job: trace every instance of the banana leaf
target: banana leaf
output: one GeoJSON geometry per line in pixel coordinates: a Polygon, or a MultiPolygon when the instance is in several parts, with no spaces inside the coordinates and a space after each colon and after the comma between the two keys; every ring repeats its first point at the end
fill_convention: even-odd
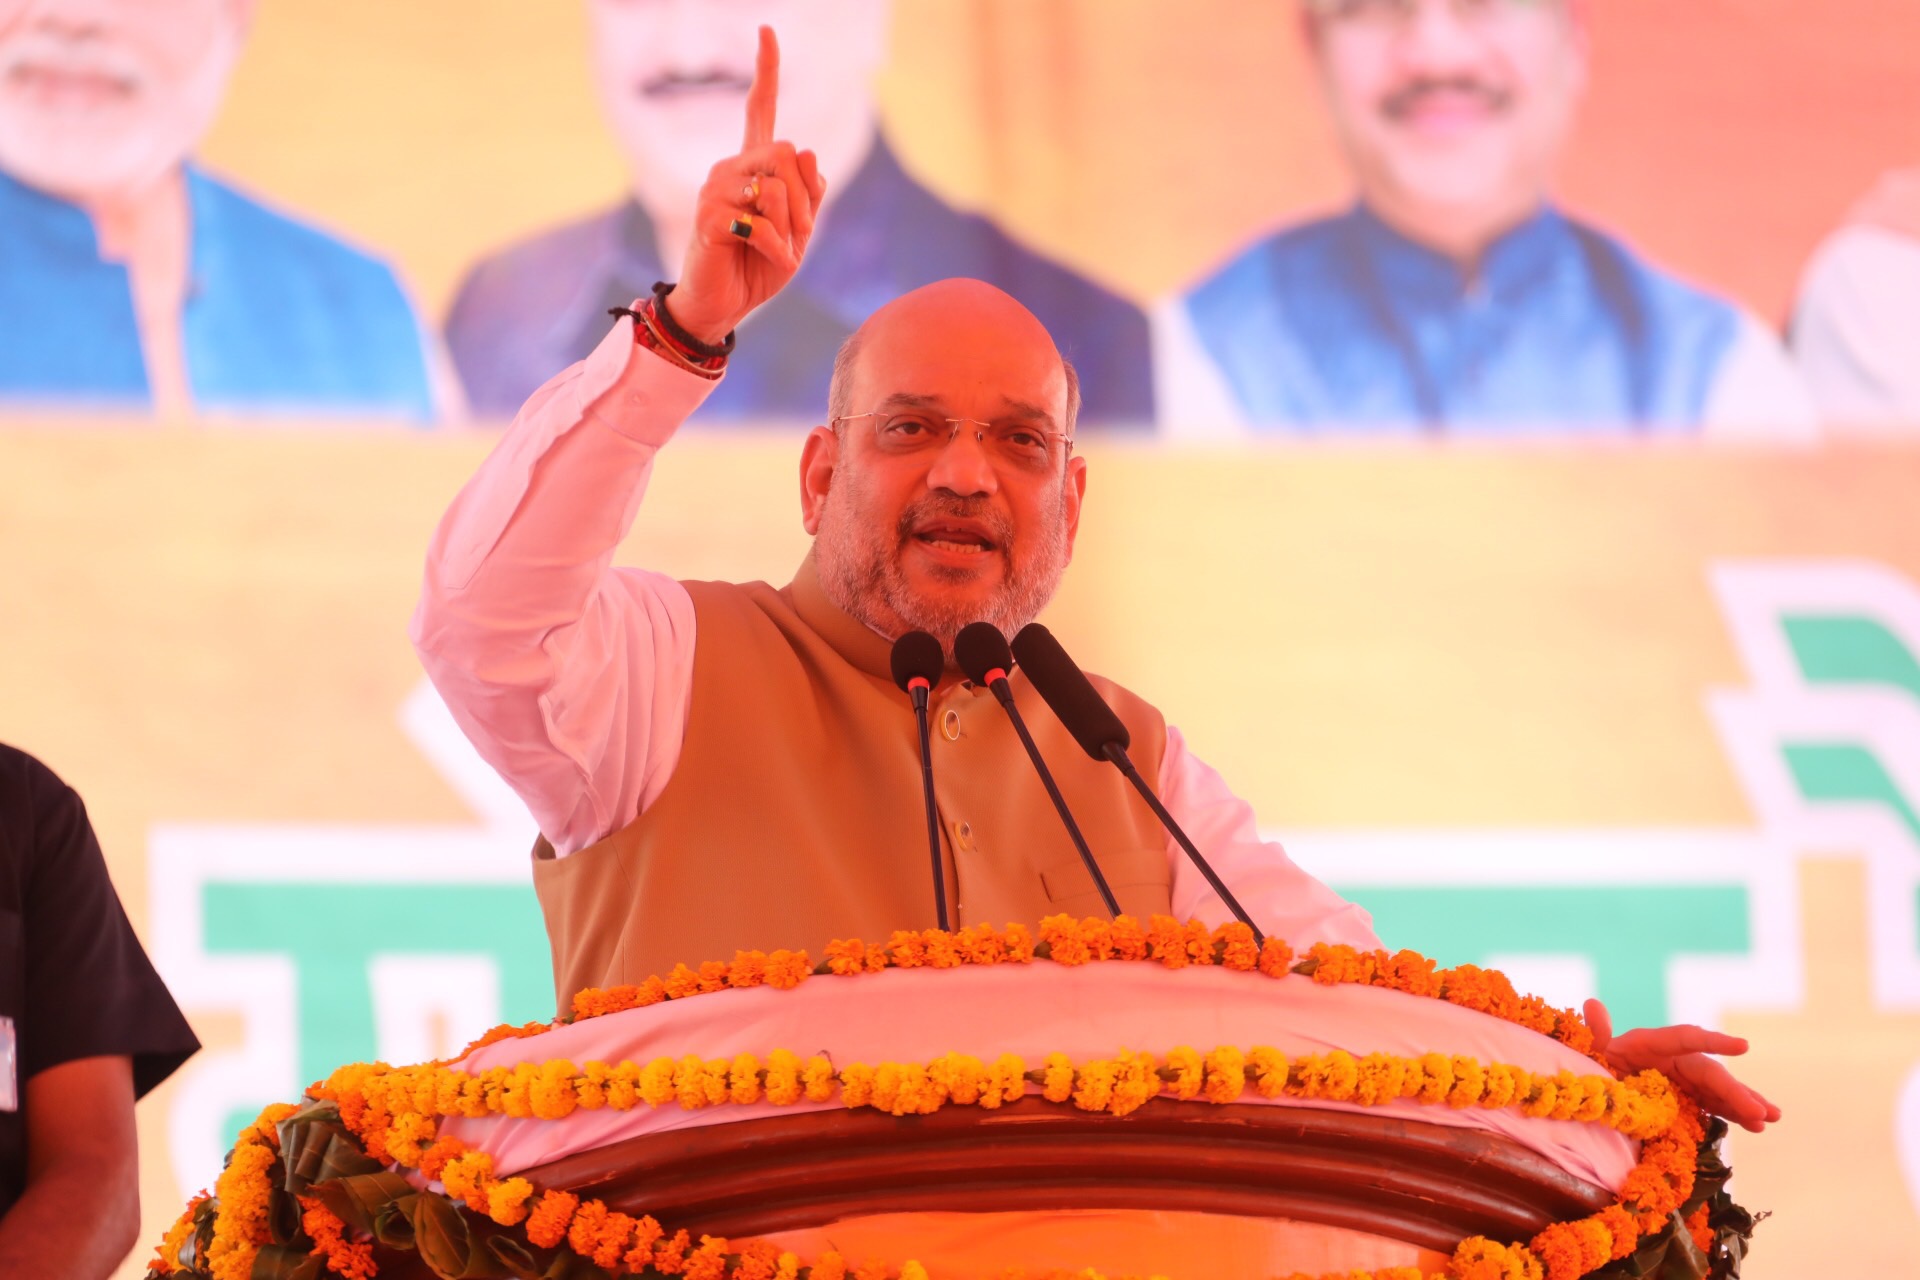
{"type": "Polygon", "coordinates": [[[302,1222],[303,1210],[296,1197],[277,1185],[269,1190],[267,1210],[267,1227],[272,1245],[291,1246],[304,1241],[310,1246],[311,1242],[306,1240],[302,1222]]]}

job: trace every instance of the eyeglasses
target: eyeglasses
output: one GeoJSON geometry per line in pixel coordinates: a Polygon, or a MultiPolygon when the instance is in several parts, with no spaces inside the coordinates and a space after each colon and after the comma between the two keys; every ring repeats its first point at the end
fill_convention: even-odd
{"type": "MultiPolygon", "coordinates": [[[[1421,10],[1428,0],[1306,0],[1307,7],[1316,17],[1376,26],[1406,26],[1421,10]]],[[[1444,0],[1456,18],[1464,22],[1486,23],[1520,12],[1544,8],[1548,0],[1444,0]]]]}
{"type": "Polygon", "coordinates": [[[995,466],[1012,471],[1039,473],[1049,471],[1072,450],[1072,439],[1067,433],[1049,430],[1024,421],[986,422],[962,418],[949,418],[918,410],[893,412],[875,411],[832,418],[831,426],[857,419],[874,419],[874,442],[879,452],[891,456],[933,456],[954,441],[963,425],[974,427],[974,436],[995,466]]]}

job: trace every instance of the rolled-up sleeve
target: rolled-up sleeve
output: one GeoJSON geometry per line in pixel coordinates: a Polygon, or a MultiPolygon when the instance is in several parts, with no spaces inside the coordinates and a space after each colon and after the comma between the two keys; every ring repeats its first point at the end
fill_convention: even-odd
{"type": "Polygon", "coordinates": [[[623,319],[591,355],[538,390],[443,518],[429,547],[424,588],[409,632],[430,679],[479,753],[521,797],[557,853],[571,853],[622,826],[656,798],[677,762],[685,728],[694,638],[693,606],[683,586],[660,573],[611,566],[612,555],[638,512],[657,452],[715,385],[635,346],[631,320],[623,319]]]}

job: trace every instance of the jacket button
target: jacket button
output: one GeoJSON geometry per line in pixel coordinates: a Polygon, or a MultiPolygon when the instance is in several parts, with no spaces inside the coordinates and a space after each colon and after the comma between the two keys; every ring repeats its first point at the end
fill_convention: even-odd
{"type": "Polygon", "coordinates": [[[953,822],[951,829],[954,839],[956,849],[961,852],[972,852],[974,847],[971,837],[971,827],[969,822],[962,820],[953,822]]]}
{"type": "Polygon", "coordinates": [[[959,712],[950,708],[945,713],[942,719],[942,732],[948,740],[955,741],[959,738],[961,731],[959,712]]]}

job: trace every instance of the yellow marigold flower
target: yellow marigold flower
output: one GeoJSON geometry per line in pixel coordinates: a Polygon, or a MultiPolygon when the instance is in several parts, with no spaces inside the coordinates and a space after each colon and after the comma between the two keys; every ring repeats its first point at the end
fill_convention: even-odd
{"type": "Polygon", "coordinates": [[[1511,1104],[1516,1094],[1516,1069],[1507,1064],[1495,1063],[1486,1067],[1486,1081],[1479,1105],[1489,1109],[1502,1109],[1511,1104]]]}
{"type": "Polygon", "coordinates": [[[800,1263],[797,1255],[790,1251],[781,1253],[778,1257],[773,1280],[798,1280],[800,1263]]]}
{"type": "Polygon", "coordinates": [[[1145,960],[1149,954],[1147,935],[1133,916],[1124,914],[1115,918],[1111,923],[1109,931],[1113,958],[1130,961],[1145,960]]]}
{"type": "Polygon", "coordinates": [[[675,1059],[663,1056],[653,1059],[641,1070],[636,1084],[639,1097],[651,1106],[658,1107],[674,1100],[678,1095],[677,1074],[678,1064],[675,1059]]]}
{"type": "Polygon", "coordinates": [[[1608,1087],[1613,1081],[1599,1077],[1581,1077],[1581,1098],[1571,1119],[1584,1123],[1594,1123],[1602,1120],[1606,1114],[1608,1098],[1608,1087]]]}
{"type": "Polygon", "coordinates": [[[1205,1095],[1208,1101],[1218,1104],[1225,1104],[1237,1101],[1244,1090],[1246,1080],[1244,1055],[1233,1046],[1219,1046],[1206,1056],[1205,1062],[1206,1074],[1205,1095]]]}
{"type": "Polygon", "coordinates": [[[1071,1100],[1077,1109],[1098,1112],[1107,1110],[1113,1100],[1117,1071],[1116,1065],[1110,1061],[1096,1060],[1083,1065],[1078,1072],[1071,1100]]]}
{"type": "Polygon", "coordinates": [[[1473,1057],[1456,1055],[1451,1060],[1453,1083],[1446,1096],[1447,1105],[1455,1109],[1477,1106],[1487,1086],[1487,1072],[1473,1057]]]}
{"type": "Polygon", "coordinates": [[[529,1118],[534,1115],[532,1093],[536,1081],[537,1065],[523,1062],[511,1067],[501,1094],[501,1106],[505,1114],[518,1118],[529,1118]]]}
{"type": "Polygon", "coordinates": [[[955,1053],[949,1053],[929,1066],[929,1075],[951,1100],[960,1105],[973,1105],[979,1101],[982,1089],[987,1079],[987,1067],[976,1057],[955,1053]]]}
{"type": "Polygon", "coordinates": [[[760,986],[764,981],[768,957],[762,951],[737,951],[728,970],[727,981],[729,986],[735,988],[750,988],[760,986]]]}
{"type": "Polygon", "coordinates": [[[573,1078],[577,1074],[574,1064],[564,1059],[554,1059],[538,1065],[528,1090],[529,1104],[534,1116],[547,1120],[563,1119],[574,1111],[578,1104],[578,1096],[573,1087],[573,1078]]]}
{"type": "Polygon", "coordinates": [[[525,1179],[517,1176],[492,1184],[487,1190],[487,1214],[495,1222],[504,1226],[514,1226],[526,1219],[529,1213],[528,1203],[533,1193],[532,1185],[525,1179]]]}
{"type": "Polygon", "coordinates": [[[1555,1078],[1541,1075],[1533,1075],[1531,1082],[1531,1087],[1525,1103],[1525,1114],[1534,1118],[1545,1118],[1550,1117],[1558,1101],[1558,1088],[1555,1078]]]}
{"type": "Polygon", "coordinates": [[[1170,1072],[1167,1091],[1179,1100],[1189,1100],[1199,1096],[1205,1085],[1205,1064],[1200,1054],[1191,1047],[1181,1046],[1173,1049],[1167,1054],[1162,1074],[1165,1079],[1170,1072]]]}
{"type": "Polygon", "coordinates": [[[1453,1060],[1447,1055],[1436,1053],[1428,1053],[1419,1058],[1424,1082],[1418,1096],[1422,1102],[1437,1105],[1445,1099],[1453,1086],[1453,1060]]]}
{"type": "Polygon", "coordinates": [[[838,1252],[829,1250],[818,1257],[812,1266],[809,1280],[845,1280],[846,1272],[845,1260],[838,1252]]]}
{"type": "Polygon", "coordinates": [[[755,1055],[743,1052],[735,1057],[729,1068],[729,1100],[736,1104],[748,1105],[759,1101],[762,1095],[759,1061],[755,1055]]]}
{"type": "Polygon", "coordinates": [[[1031,963],[1034,957],[1032,936],[1025,925],[1017,923],[1008,925],[1004,932],[1006,956],[1009,961],[1016,963],[1031,963]]]}
{"type": "Polygon", "coordinates": [[[817,1102],[832,1101],[839,1084],[839,1079],[829,1059],[821,1055],[814,1055],[808,1059],[803,1069],[801,1078],[807,1100],[817,1102]]]}
{"type": "Polygon", "coordinates": [[[1005,1053],[998,1056],[990,1069],[989,1082],[979,1104],[988,1109],[993,1109],[1002,1104],[1016,1101],[1023,1097],[1026,1089],[1026,1068],[1023,1058],[1011,1053],[1005,1053]]]}
{"type": "Polygon", "coordinates": [[[855,1108],[871,1104],[874,1096],[875,1080],[875,1069],[866,1064],[855,1062],[839,1072],[842,1102],[849,1108],[855,1108]]]}
{"type": "Polygon", "coordinates": [[[896,1115],[906,1114],[896,1107],[901,1091],[903,1067],[898,1063],[883,1062],[875,1068],[871,1105],[877,1109],[888,1111],[896,1115]]]}
{"type": "Polygon", "coordinates": [[[268,1242],[267,1209],[271,1189],[270,1170],[276,1156],[273,1148],[257,1138],[257,1121],[233,1149],[227,1166],[215,1184],[215,1197],[217,1205],[213,1237],[206,1255],[215,1280],[247,1280],[259,1247],[268,1242]]]}
{"type": "Polygon", "coordinates": [[[1248,1064],[1256,1091],[1263,1098],[1272,1099],[1282,1096],[1286,1091],[1288,1080],[1288,1061],[1286,1055],[1271,1046],[1255,1046],[1248,1055],[1248,1064]]]}
{"type": "Polygon", "coordinates": [[[924,1266],[917,1261],[909,1260],[902,1265],[900,1276],[900,1280],[929,1280],[928,1272],[924,1266]]]}
{"type": "Polygon", "coordinates": [[[441,1173],[441,1182],[450,1197],[464,1201],[472,1201],[484,1195],[485,1186],[492,1178],[492,1156],[486,1152],[468,1151],[446,1162],[441,1173]]]}
{"type": "Polygon", "coordinates": [[[777,949],[768,959],[766,973],[766,984],[776,989],[788,991],[795,988],[812,975],[812,963],[806,950],[777,949]]]}
{"type": "Polygon", "coordinates": [[[1066,1054],[1056,1052],[1048,1055],[1044,1063],[1042,1094],[1047,1100],[1056,1103],[1068,1101],[1073,1094],[1075,1069],[1066,1054]]]}
{"type": "Polygon", "coordinates": [[[1133,1053],[1123,1051],[1117,1064],[1118,1072],[1108,1110],[1117,1117],[1129,1114],[1158,1095],[1162,1085],[1154,1055],[1145,1052],[1133,1053]]]}
{"type": "Polygon", "coordinates": [[[856,938],[829,941],[825,950],[830,972],[835,975],[846,976],[854,975],[865,971],[865,942],[856,938]]]}
{"type": "Polygon", "coordinates": [[[1325,1072],[1321,1084],[1321,1096],[1334,1101],[1348,1102],[1353,1099],[1358,1083],[1358,1064],[1351,1054],[1343,1050],[1335,1050],[1326,1055],[1325,1072]]]}
{"type": "Polygon", "coordinates": [[[706,1059],[702,1064],[701,1083],[705,1105],[712,1106],[727,1102],[731,1093],[731,1061],[724,1058],[706,1059]]]}
{"type": "Polygon", "coordinates": [[[577,1105],[580,1109],[589,1110],[603,1109],[607,1104],[606,1086],[611,1077],[612,1068],[603,1061],[589,1061],[573,1082],[577,1105]]]}
{"type": "Polygon", "coordinates": [[[702,1108],[706,1105],[705,1062],[696,1055],[688,1055],[681,1058],[677,1064],[674,1075],[675,1095],[682,1109],[693,1110],[702,1108]]]}
{"type": "Polygon", "coordinates": [[[1357,1063],[1357,1079],[1354,1101],[1367,1106],[1383,1105],[1398,1100],[1405,1073],[1404,1061],[1394,1056],[1382,1053],[1371,1053],[1357,1063]]]}
{"type": "Polygon", "coordinates": [[[788,1050],[776,1049],[770,1053],[767,1064],[764,1091],[766,1100],[776,1105],[789,1106],[799,1101],[801,1096],[800,1073],[800,1060],[788,1050]]]}
{"type": "Polygon", "coordinates": [[[1570,1120],[1585,1101],[1585,1092],[1581,1079],[1568,1069],[1557,1073],[1555,1079],[1557,1093],[1551,1117],[1558,1120],[1570,1120]]]}

